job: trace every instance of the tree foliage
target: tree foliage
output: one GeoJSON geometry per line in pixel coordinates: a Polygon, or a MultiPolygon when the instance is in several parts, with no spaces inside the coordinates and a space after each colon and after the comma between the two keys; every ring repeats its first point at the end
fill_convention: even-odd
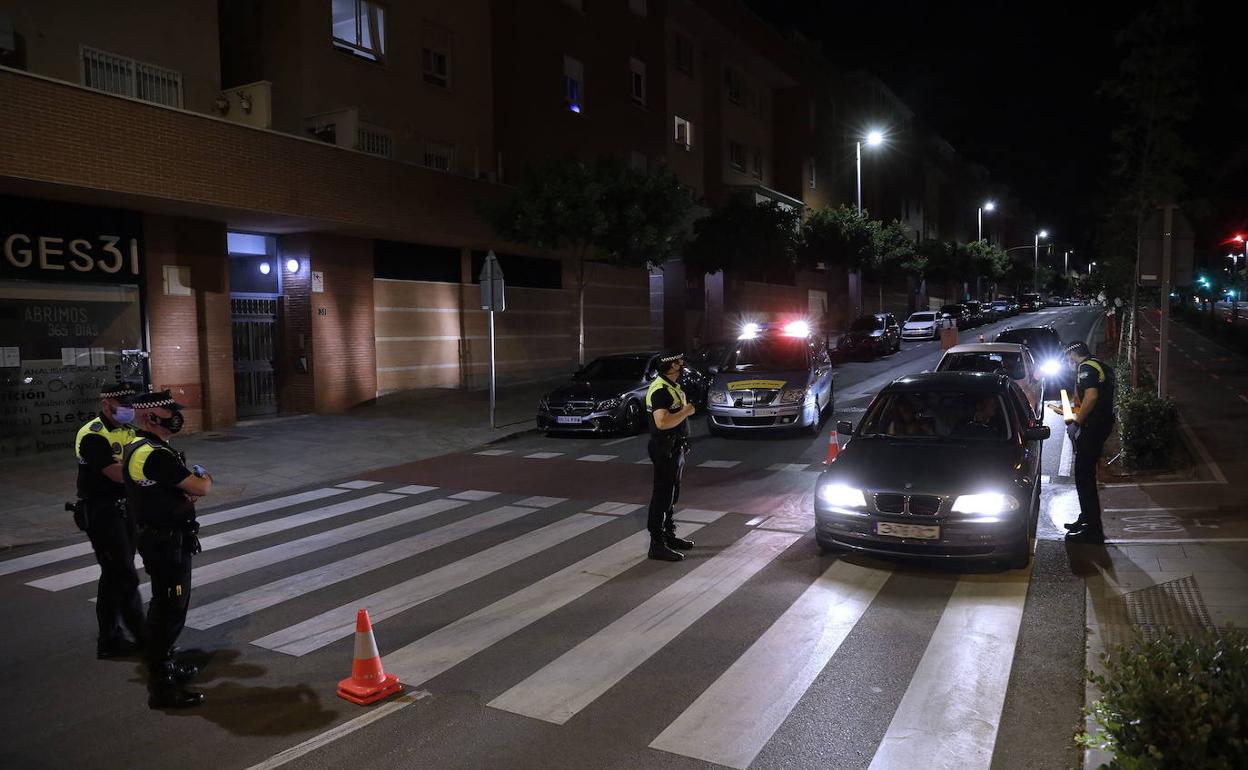
{"type": "Polygon", "coordinates": [[[870,263],[874,257],[880,227],[878,222],[869,218],[866,212],[850,206],[842,205],[810,212],[803,224],[801,236],[800,259],[802,266],[812,268],[821,263],[841,266],[851,270],[857,270],[870,263]]]}
{"type": "Polygon", "coordinates": [[[709,273],[736,269],[748,274],[787,275],[792,272],[797,258],[799,212],[772,202],[757,203],[744,196],[732,195],[706,216],[693,223],[694,234],[684,250],[684,262],[691,271],[709,273]]]}
{"type": "Polygon", "coordinates": [[[923,276],[927,265],[927,258],[918,251],[912,232],[908,226],[897,219],[879,228],[876,235],[876,259],[871,266],[877,280],[881,280],[889,273],[895,271],[907,276],[918,278],[923,276]]]}
{"type": "Polygon", "coordinates": [[[969,243],[959,247],[964,256],[965,280],[972,280],[979,277],[992,281],[998,281],[1007,273],[1010,261],[1007,253],[1000,247],[981,240],[969,243]]]}

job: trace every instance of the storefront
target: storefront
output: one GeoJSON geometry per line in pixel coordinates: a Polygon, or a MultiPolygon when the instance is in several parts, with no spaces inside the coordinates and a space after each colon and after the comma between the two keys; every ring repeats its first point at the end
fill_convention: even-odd
{"type": "Polygon", "coordinates": [[[69,451],[78,428],[97,408],[100,385],[123,378],[138,385],[146,384],[142,219],[138,213],[0,196],[0,460],[47,451],[69,451]]]}

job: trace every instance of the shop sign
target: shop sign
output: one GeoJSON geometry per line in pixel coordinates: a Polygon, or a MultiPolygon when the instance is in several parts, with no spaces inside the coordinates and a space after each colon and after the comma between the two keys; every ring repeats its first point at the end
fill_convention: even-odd
{"type": "Polygon", "coordinates": [[[13,197],[0,196],[0,279],[136,283],[142,274],[143,267],[141,217],[135,212],[107,209],[13,197]]]}

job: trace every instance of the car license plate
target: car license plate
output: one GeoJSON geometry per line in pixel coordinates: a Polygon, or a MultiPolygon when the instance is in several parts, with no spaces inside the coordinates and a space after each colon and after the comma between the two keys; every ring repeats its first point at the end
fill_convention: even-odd
{"type": "Polygon", "coordinates": [[[759,417],[773,417],[779,415],[779,410],[774,408],[770,409],[758,409],[754,410],[754,416],[759,417]]]}
{"type": "Polygon", "coordinates": [[[876,534],[895,537],[936,540],[940,538],[940,526],[932,526],[899,524],[884,522],[876,522],[876,534]]]}
{"type": "Polygon", "coordinates": [[[581,416],[556,416],[556,422],[559,424],[579,424],[583,421],[581,416]]]}

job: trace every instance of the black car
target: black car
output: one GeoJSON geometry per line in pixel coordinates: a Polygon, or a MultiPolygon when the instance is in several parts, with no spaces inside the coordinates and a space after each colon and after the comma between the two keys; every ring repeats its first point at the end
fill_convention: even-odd
{"type": "Polygon", "coordinates": [[[1062,342],[1058,333],[1051,325],[1025,327],[1010,327],[997,334],[993,342],[1000,342],[1022,344],[1029,349],[1040,373],[1046,380],[1046,386],[1070,387],[1068,380],[1073,376],[1064,359],[1062,342]]]}
{"type": "Polygon", "coordinates": [[[865,358],[886,355],[901,349],[901,330],[893,313],[877,313],[859,317],[850,325],[849,330],[838,339],[834,352],[838,358],[858,357],[865,358]]]}
{"type": "Polygon", "coordinates": [[[962,303],[966,309],[968,318],[971,326],[980,326],[987,322],[986,316],[980,303],[972,300],[962,303]]]}
{"type": "Polygon", "coordinates": [[[680,383],[688,398],[700,407],[705,405],[709,388],[715,377],[723,368],[734,347],[725,343],[712,343],[699,348],[687,357],[685,370],[680,383]]]}
{"type": "Polygon", "coordinates": [[[968,310],[963,304],[949,304],[941,307],[940,312],[943,316],[947,316],[956,323],[957,329],[967,329],[971,326],[968,310]]]}
{"type": "Polygon", "coordinates": [[[1025,396],[1006,374],[961,372],[925,372],[896,380],[876,395],[857,429],[845,421],[837,429],[851,438],[818,480],[815,497],[816,539],[823,550],[848,549],[898,556],[1000,561],[1015,569],[1028,565],[1039,504],[1042,445],[1051,430],[1031,417],[1025,396]]]}
{"type": "Polygon", "coordinates": [[[540,400],[536,420],[538,429],[548,432],[637,433],[646,429],[645,394],[658,368],[658,354],[653,352],[639,352],[600,357],[578,370],[572,377],[572,382],[549,393],[540,400]]]}
{"type": "Polygon", "coordinates": [[[1021,295],[1020,304],[1020,308],[1021,312],[1034,312],[1043,308],[1044,304],[1040,295],[1035,293],[1026,293],[1021,295]]]}

